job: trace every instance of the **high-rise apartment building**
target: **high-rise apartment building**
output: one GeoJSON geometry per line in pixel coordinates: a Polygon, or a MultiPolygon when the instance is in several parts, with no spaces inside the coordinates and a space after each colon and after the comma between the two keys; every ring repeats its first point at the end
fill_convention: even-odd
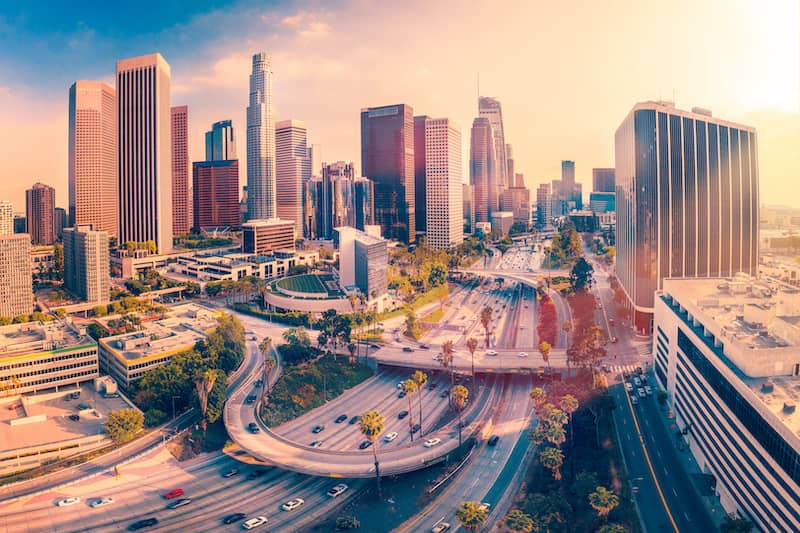
{"type": "Polygon", "coordinates": [[[308,161],[307,131],[305,123],[298,120],[284,120],[276,123],[275,128],[276,193],[276,207],[278,217],[284,220],[293,220],[299,232],[303,226],[303,173],[311,167],[308,161]]]}
{"type": "Polygon", "coordinates": [[[10,235],[0,235],[0,316],[11,318],[21,315],[28,315],[32,313],[34,302],[32,284],[31,239],[30,235],[23,233],[10,235]]]}
{"type": "Polygon", "coordinates": [[[110,298],[109,249],[108,234],[104,231],[94,231],[91,225],[87,224],[64,229],[64,284],[72,292],[88,302],[108,302],[110,298]]]}
{"type": "Polygon", "coordinates": [[[189,176],[188,145],[188,106],[171,107],[172,170],[173,230],[174,234],[186,234],[191,230],[192,222],[192,197],[189,176]]]}
{"type": "Polygon", "coordinates": [[[105,231],[114,236],[118,235],[119,227],[117,147],[117,106],[115,89],[101,82],[80,80],[74,83],[69,90],[68,186],[69,190],[69,224],[91,224],[99,230],[105,231]]]}
{"type": "Polygon", "coordinates": [[[55,189],[45,184],[39,183],[35,183],[31,189],[26,190],[26,209],[27,227],[32,243],[38,245],[48,245],[52,244],[56,241],[55,224],[55,189]]]}
{"type": "Polygon", "coordinates": [[[14,219],[13,206],[11,202],[3,199],[0,203],[0,235],[6,235],[15,233],[14,228],[14,219]]]}
{"type": "Polygon", "coordinates": [[[271,68],[271,57],[262,51],[253,55],[252,62],[252,72],[250,76],[249,103],[247,110],[247,174],[248,196],[248,218],[252,220],[273,218],[277,216],[276,197],[275,125],[274,121],[273,82],[273,74],[271,68]]]}
{"type": "Polygon", "coordinates": [[[415,225],[417,233],[424,234],[427,230],[427,211],[426,162],[426,124],[430,117],[422,115],[414,117],[414,152],[415,214],[415,225]]]}
{"type": "Polygon", "coordinates": [[[239,190],[239,173],[238,160],[222,160],[218,161],[193,162],[193,230],[198,231],[209,231],[217,229],[237,229],[241,227],[240,207],[238,194],[239,190]]]}
{"type": "Polygon", "coordinates": [[[593,192],[615,192],[615,168],[592,168],[593,186],[593,192]]]}
{"type": "Polygon", "coordinates": [[[170,66],[159,53],[117,61],[116,67],[118,123],[118,156],[120,243],[154,241],[159,254],[172,250],[173,229],[172,224],[172,157],[170,95],[170,66]]]}
{"type": "Polygon", "coordinates": [[[374,182],[375,196],[375,222],[381,226],[382,235],[408,243],[415,241],[416,226],[414,167],[414,134],[413,109],[406,103],[388,106],[363,109],[361,113],[361,150],[363,175],[374,182]]]}
{"type": "Polygon", "coordinates": [[[425,120],[425,169],[428,205],[427,210],[427,244],[433,248],[448,249],[458,246],[463,242],[463,203],[461,130],[452,120],[445,118],[430,119],[425,120]]]}
{"type": "Polygon", "coordinates": [[[474,201],[474,222],[489,222],[491,213],[499,209],[497,179],[497,165],[495,157],[495,145],[491,123],[487,117],[476,117],[471,128],[470,169],[470,182],[473,187],[474,201]]]}
{"type": "Polygon", "coordinates": [[[510,185],[510,178],[507,174],[508,169],[508,165],[501,104],[497,99],[489,97],[479,97],[478,108],[479,106],[479,117],[485,117],[490,121],[492,129],[494,146],[494,158],[496,162],[496,168],[495,172],[498,191],[497,192],[498,198],[503,189],[510,185]]]}
{"type": "Polygon", "coordinates": [[[205,133],[205,161],[214,161],[237,160],[236,143],[234,131],[231,120],[223,120],[213,124],[211,130],[205,133]]]}
{"type": "Polygon", "coordinates": [[[552,208],[552,200],[550,184],[544,183],[537,188],[536,197],[537,212],[536,223],[538,229],[542,229],[550,225],[553,217],[552,208]]]}
{"type": "Polygon", "coordinates": [[[676,109],[671,102],[644,102],[635,105],[615,133],[615,176],[617,184],[617,276],[627,296],[635,327],[641,331],[650,331],[654,302],[654,293],[662,287],[662,280],[671,277],[729,277],[739,272],[756,275],[759,249],[758,229],[759,225],[757,137],[753,128],[712,117],[710,111],[694,108],[691,112],[676,109]]]}

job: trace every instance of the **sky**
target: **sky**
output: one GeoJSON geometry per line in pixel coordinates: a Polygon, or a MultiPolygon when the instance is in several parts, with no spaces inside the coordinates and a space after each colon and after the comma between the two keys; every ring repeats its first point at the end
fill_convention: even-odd
{"type": "Polygon", "coordinates": [[[0,7],[0,148],[2,199],[12,200],[16,211],[24,211],[24,190],[38,180],[56,187],[58,206],[67,205],[67,115],[69,86],[77,79],[101,80],[113,85],[116,60],[159,51],[171,65],[172,105],[189,105],[189,160],[204,159],[204,133],[215,120],[233,119],[240,159],[245,160],[245,114],[252,54],[262,50],[272,55],[277,120],[294,118],[307,122],[310,143],[320,145],[323,161],[347,160],[360,165],[360,108],[398,103],[409,103],[417,114],[451,118],[461,126],[465,163],[468,157],[469,129],[477,111],[477,94],[496,97],[502,102],[506,142],[513,144],[515,164],[530,188],[560,177],[560,160],[575,160],[577,181],[590,191],[592,167],[614,167],[614,132],[637,101],[668,99],[684,110],[696,106],[712,109],[714,115],[757,128],[762,203],[800,206],[800,11],[797,0],[634,0],[512,1],[406,0],[402,2],[352,0],[255,2],[248,0],[103,2],[84,0],[4,3],[0,7]]]}

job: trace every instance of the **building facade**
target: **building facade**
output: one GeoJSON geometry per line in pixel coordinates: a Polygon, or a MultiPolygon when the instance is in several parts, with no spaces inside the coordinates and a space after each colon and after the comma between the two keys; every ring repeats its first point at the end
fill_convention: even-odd
{"type": "Polygon", "coordinates": [[[274,120],[273,81],[273,73],[271,69],[271,57],[263,52],[254,55],[252,59],[252,72],[250,76],[249,103],[247,110],[247,175],[248,197],[248,219],[269,219],[277,216],[276,197],[275,125],[274,120]]]}
{"type": "Polygon", "coordinates": [[[489,97],[479,97],[478,108],[479,106],[479,117],[484,117],[488,119],[491,124],[494,148],[494,159],[496,162],[496,167],[495,171],[496,177],[497,194],[499,195],[506,187],[510,186],[510,178],[507,174],[508,168],[508,158],[505,150],[506,146],[504,134],[504,129],[501,104],[497,99],[489,97]]]}
{"type": "Polygon", "coordinates": [[[427,191],[426,195],[427,201],[426,217],[427,221],[427,244],[433,248],[450,249],[460,245],[463,241],[463,201],[461,131],[457,124],[446,118],[428,118],[425,122],[425,170],[427,191]]]}
{"type": "Polygon", "coordinates": [[[374,183],[367,178],[361,177],[353,180],[353,204],[352,215],[349,224],[364,232],[366,226],[375,225],[374,218],[374,183]]]}
{"type": "Polygon", "coordinates": [[[234,130],[231,120],[223,120],[212,124],[211,130],[205,133],[205,161],[214,161],[237,160],[236,143],[234,130]]]}
{"type": "Polygon", "coordinates": [[[0,203],[0,235],[6,235],[15,233],[14,228],[14,219],[13,206],[11,202],[3,199],[0,203]]]}
{"type": "Polygon", "coordinates": [[[343,287],[349,287],[354,286],[371,301],[381,297],[387,293],[388,287],[387,275],[388,269],[388,249],[386,239],[373,236],[349,226],[335,228],[335,241],[338,245],[340,266],[340,282],[343,287]]]}
{"type": "Polygon", "coordinates": [[[159,254],[172,250],[173,223],[172,181],[170,83],[170,66],[158,53],[118,61],[116,65],[118,144],[118,155],[120,243],[154,241],[159,254]]]}
{"type": "Polygon", "coordinates": [[[474,216],[475,222],[489,222],[491,213],[499,209],[497,181],[497,165],[495,157],[495,145],[491,123],[487,117],[479,117],[474,119],[471,130],[470,149],[470,183],[473,188],[474,216]]]}
{"type": "Polygon", "coordinates": [[[414,117],[414,172],[415,194],[415,220],[416,232],[423,235],[427,230],[427,204],[426,200],[427,196],[426,177],[426,124],[430,117],[423,115],[414,117]]]}
{"type": "Polygon", "coordinates": [[[32,267],[31,254],[31,237],[25,233],[9,235],[0,235],[0,316],[11,318],[21,315],[30,315],[33,310],[32,267]]]}
{"type": "Polygon", "coordinates": [[[288,250],[293,251],[295,247],[295,237],[294,222],[280,219],[270,219],[266,220],[250,220],[242,225],[242,252],[260,255],[267,255],[277,250],[288,250]]]}
{"type": "Polygon", "coordinates": [[[523,224],[527,227],[530,223],[531,217],[531,206],[530,191],[524,187],[509,187],[501,195],[501,209],[504,211],[509,211],[513,213],[514,222],[523,224]]]}
{"type": "Polygon", "coordinates": [[[241,224],[238,193],[239,181],[239,173],[238,160],[223,160],[219,161],[193,162],[193,227],[195,231],[212,231],[216,229],[239,229],[241,224]]]}
{"type": "Polygon", "coordinates": [[[610,192],[592,192],[590,195],[590,210],[595,213],[603,213],[616,211],[616,193],[610,192]]]}
{"type": "Polygon", "coordinates": [[[64,231],[64,284],[72,292],[87,302],[108,302],[110,298],[110,264],[108,234],[104,231],[94,231],[90,223],[69,228],[64,231]]]}
{"type": "Polygon", "coordinates": [[[304,122],[297,120],[284,120],[276,123],[275,128],[276,192],[276,206],[278,218],[285,220],[293,220],[299,231],[303,226],[303,172],[309,168],[308,160],[307,129],[304,122]]]}
{"type": "Polygon", "coordinates": [[[501,238],[508,236],[511,226],[513,225],[514,219],[513,213],[508,211],[494,211],[491,216],[491,230],[494,235],[501,238]]]}
{"type": "Polygon", "coordinates": [[[27,226],[30,237],[33,244],[42,245],[48,245],[56,242],[55,221],[55,189],[45,184],[39,183],[35,183],[31,189],[26,190],[26,210],[27,226]]]}
{"type": "Polygon", "coordinates": [[[192,222],[192,204],[191,183],[189,177],[188,138],[188,107],[184,105],[171,107],[172,170],[173,233],[177,235],[186,234],[191,230],[192,222]]]}
{"type": "Polygon", "coordinates": [[[474,206],[473,195],[474,187],[469,184],[462,184],[462,205],[464,220],[463,219],[464,231],[466,233],[472,233],[474,230],[474,206]]]}
{"type": "Polygon", "coordinates": [[[93,81],[77,81],[69,89],[68,183],[69,193],[68,207],[70,224],[91,224],[99,231],[106,231],[113,236],[117,236],[119,229],[117,147],[117,109],[115,89],[101,82],[93,81]]]}
{"type": "Polygon", "coordinates": [[[616,245],[617,276],[626,295],[638,331],[650,331],[655,292],[666,277],[729,277],[740,271],[752,275],[757,274],[759,213],[758,186],[757,138],[754,128],[714,118],[709,111],[696,108],[691,112],[679,110],[670,102],[643,102],[634,106],[617,130],[615,138],[617,196],[616,200],[617,218],[616,245]]]}
{"type": "Polygon", "coordinates": [[[615,192],[615,168],[592,168],[593,188],[593,192],[600,192],[611,193],[615,192]]]}

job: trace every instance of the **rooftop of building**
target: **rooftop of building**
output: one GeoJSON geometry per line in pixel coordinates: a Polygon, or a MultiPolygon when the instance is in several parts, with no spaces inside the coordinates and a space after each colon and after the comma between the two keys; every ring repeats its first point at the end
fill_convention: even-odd
{"type": "Polygon", "coordinates": [[[31,322],[9,325],[0,327],[0,360],[5,358],[63,349],[75,346],[94,344],[94,340],[86,335],[82,335],[72,326],[59,320],[55,320],[48,322],[31,322]]]}
{"type": "Polygon", "coordinates": [[[696,106],[692,107],[690,111],[678,108],[673,101],[663,100],[649,100],[647,101],[637,102],[633,107],[631,112],[642,109],[656,109],[664,112],[683,116],[709,122],[751,131],[756,131],[753,127],[733,122],[713,116],[712,110],[696,106]]]}
{"type": "Polygon", "coordinates": [[[271,218],[269,219],[260,219],[250,220],[242,224],[243,227],[265,227],[287,225],[293,225],[295,221],[277,218],[271,218]]]}

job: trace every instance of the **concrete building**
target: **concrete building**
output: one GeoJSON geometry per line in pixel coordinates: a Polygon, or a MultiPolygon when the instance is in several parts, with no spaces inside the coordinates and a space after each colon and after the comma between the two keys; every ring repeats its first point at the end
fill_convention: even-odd
{"type": "Polygon", "coordinates": [[[593,188],[593,192],[607,193],[611,193],[615,192],[615,168],[592,168],[593,188]]]}
{"type": "Polygon", "coordinates": [[[92,338],[61,321],[13,324],[0,327],[0,384],[12,394],[21,395],[62,387],[73,386],[99,377],[98,364],[98,345],[92,338]]]}
{"type": "Polygon", "coordinates": [[[295,230],[294,221],[278,219],[270,219],[266,220],[250,220],[242,225],[242,252],[260,255],[267,255],[277,250],[288,250],[293,251],[295,247],[295,230]]]}
{"type": "Polygon", "coordinates": [[[178,235],[189,233],[193,223],[191,183],[189,177],[188,140],[188,107],[184,105],[171,107],[172,170],[173,234],[178,235]]]}
{"type": "Polygon", "coordinates": [[[472,233],[474,229],[475,218],[474,213],[474,188],[471,184],[462,184],[462,209],[464,218],[463,223],[465,233],[472,233]]]}
{"type": "Polygon", "coordinates": [[[414,159],[414,132],[413,109],[407,104],[394,105],[362,109],[361,114],[361,140],[362,174],[374,182],[375,197],[374,206],[376,223],[382,225],[382,234],[390,239],[394,239],[409,243],[414,242],[416,229],[414,159]]]}
{"type": "Polygon", "coordinates": [[[552,200],[550,184],[544,183],[537,188],[537,199],[536,197],[537,215],[536,224],[538,229],[542,229],[550,225],[553,217],[552,210],[552,200]]]}
{"type": "Polygon", "coordinates": [[[417,234],[425,234],[427,230],[427,197],[426,174],[426,124],[430,117],[422,115],[414,117],[414,171],[415,193],[415,224],[417,234]]]}
{"type": "Polygon", "coordinates": [[[758,281],[743,273],[732,278],[666,279],[655,298],[654,356],[653,365],[658,386],[666,391],[669,405],[675,413],[675,423],[701,471],[713,477],[713,487],[727,513],[738,513],[752,521],[760,531],[793,532],[800,530],[800,417],[797,411],[797,392],[800,385],[800,291],[777,282],[758,281]]]}
{"type": "Polygon", "coordinates": [[[497,195],[510,185],[511,177],[507,175],[508,167],[507,155],[505,150],[506,146],[504,134],[504,128],[502,114],[502,108],[499,100],[489,97],[479,97],[478,105],[479,109],[479,117],[484,117],[488,119],[491,125],[493,137],[494,153],[496,179],[497,195]]]}
{"type": "Polygon", "coordinates": [[[180,257],[177,261],[169,266],[171,272],[194,279],[202,283],[213,281],[229,280],[234,281],[249,277],[264,279],[278,278],[287,275],[292,267],[296,266],[305,265],[312,267],[319,262],[319,253],[315,251],[282,251],[278,250],[269,255],[246,254],[237,252],[221,252],[180,257]]]}
{"type": "Polygon", "coordinates": [[[219,161],[193,162],[193,228],[197,231],[211,231],[215,229],[237,229],[241,227],[241,223],[238,194],[239,178],[239,171],[238,160],[223,160],[219,161]]]}
{"type": "Polygon", "coordinates": [[[116,65],[118,124],[118,154],[120,243],[155,241],[159,254],[172,250],[173,224],[172,180],[170,88],[170,65],[157,53],[118,61],[116,65]]]}
{"type": "Polygon", "coordinates": [[[14,219],[13,206],[11,202],[3,199],[0,203],[0,235],[6,235],[15,233],[14,228],[14,219]]]}
{"type": "Polygon", "coordinates": [[[595,213],[599,213],[616,212],[616,193],[610,192],[592,192],[590,195],[590,210],[595,213]]]}
{"type": "Polygon", "coordinates": [[[66,288],[87,302],[108,302],[110,298],[110,264],[108,234],[104,231],[94,231],[90,224],[85,224],[66,229],[64,233],[64,283],[66,288]]]}
{"type": "Polygon", "coordinates": [[[30,315],[33,310],[32,267],[31,254],[31,239],[27,233],[8,235],[0,235],[0,316],[11,318],[21,315],[30,315]]]}
{"type": "Polygon", "coordinates": [[[303,174],[309,167],[308,160],[307,129],[304,122],[297,120],[284,120],[276,123],[275,128],[276,191],[276,201],[277,217],[286,220],[293,220],[297,229],[303,228],[303,174]]]}
{"type": "Polygon", "coordinates": [[[463,241],[463,200],[461,134],[460,128],[451,120],[446,118],[428,118],[425,122],[425,176],[427,191],[426,195],[427,243],[431,247],[441,249],[450,249],[460,245],[463,241]]]}
{"type": "Polygon", "coordinates": [[[387,274],[388,268],[388,252],[387,241],[382,238],[373,236],[351,227],[336,227],[334,242],[338,245],[340,266],[339,271],[341,285],[346,288],[354,286],[371,301],[384,296],[388,290],[387,274]]]}
{"type": "Polygon", "coordinates": [[[512,212],[506,211],[495,211],[491,216],[491,226],[492,234],[499,235],[500,238],[508,236],[511,227],[514,221],[514,216],[512,212]]]}
{"type": "Polygon", "coordinates": [[[756,132],[753,128],[714,118],[709,111],[695,108],[690,112],[676,109],[671,102],[644,102],[635,105],[617,129],[615,138],[617,198],[616,265],[618,278],[625,293],[638,331],[650,332],[655,291],[661,288],[662,280],[668,277],[728,277],[738,272],[754,275],[757,271],[759,218],[757,144],[756,132]]]}
{"type": "Polygon", "coordinates": [[[247,110],[247,175],[248,197],[248,220],[269,219],[277,216],[276,197],[275,125],[274,120],[273,83],[273,73],[271,69],[271,57],[262,51],[252,57],[252,72],[250,76],[249,103],[247,110]]]}
{"type": "Polygon", "coordinates": [[[529,226],[531,219],[531,204],[530,191],[524,187],[509,187],[501,195],[501,209],[504,211],[509,211],[513,213],[513,218],[515,223],[520,223],[529,226]]]}
{"type": "Polygon", "coordinates": [[[224,120],[213,123],[210,131],[205,133],[205,161],[215,161],[238,160],[237,156],[235,135],[231,120],[224,120]]]}
{"type": "Polygon", "coordinates": [[[473,189],[474,218],[476,222],[489,222],[491,213],[498,210],[499,206],[497,175],[497,163],[495,157],[495,145],[491,123],[487,117],[479,117],[474,119],[471,130],[470,149],[470,183],[473,189]]]}
{"type": "Polygon", "coordinates": [[[69,225],[90,224],[99,231],[106,231],[113,236],[117,236],[119,231],[117,148],[117,106],[115,89],[99,81],[77,81],[69,88],[69,139],[68,143],[69,225]]]}
{"type": "Polygon", "coordinates": [[[32,188],[26,190],[26,224],[32,243],[40,245],[48,245],[54,243],[56,240],[54,213],[55,207],[55,189],[45,184],[39,183],[35,183],[32,188]]]}

